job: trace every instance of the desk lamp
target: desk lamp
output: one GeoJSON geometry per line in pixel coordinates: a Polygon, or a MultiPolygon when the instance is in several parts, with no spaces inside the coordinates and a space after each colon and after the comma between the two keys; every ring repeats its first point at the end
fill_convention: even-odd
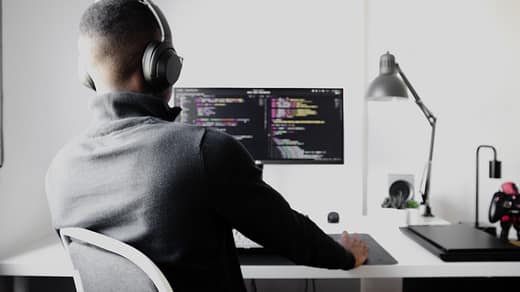
{"type": "Polygon", "coordinates": [[[436,118],[428,108],[424,104],[402,71],[398,63],[396,63],[394,55],[388,52],[380,57],[380,73],[369,86],[366,97],[368,101],[384,101],[396,99],[404,99],[408,98],[408,93],[407,88],[411,92],[419,108],[425,116],[432,129],[431,133],[430,148],[428,160],[426,167],[424,189],[421,193],[422,198],[422,202],[425,206],[424,217],[433,217],[431,210],[429,195],[430,191],[430,186],[431,168],[433,156],[435,132],[436,118]]]}
{"type": "Polygon", "coordinates": [[[494,146],[488,145],[481,145],[477,147],[476,154],[476,197],[475,202],[476,200],[475,224],[475,228],[480,229],[479,222],[479,156],[481,148],[492,149],[494,157],[493,160],[489,161],[489,178],[497,179],[501,178],[501,161],[497,161],[497,152],[494,146]]]}

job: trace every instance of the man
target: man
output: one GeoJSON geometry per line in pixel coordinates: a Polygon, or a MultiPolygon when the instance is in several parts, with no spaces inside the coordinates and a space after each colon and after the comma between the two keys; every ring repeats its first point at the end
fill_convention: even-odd
{"type": "Polygon", "coordinates": [[[117,0],[98,1],[88,8],[81,19],[79,44],[80,60],[95,84],[97,92],[91,103],[93,121],[87,131],[69,143],[59,152],[49,168],[46,182],[48,199],[55,229],[72,226],[87,228],[129,243],[150,257],[163,271],[176,292],[191,291],[245,291],[232,234],[233,227],[250,238],[300,264],[333,269],[350,269],[360,265],[367,259],[367,248],[363,242],[344,233],[341,245],[328,237],[308,218],[293,210],[281,196],[261,179],[261,172],[241,144],[228,135],[212,130],[170,122],[175,118],[165,104],[171,94],[170,88],[157,92],[143,77],[141,59],[147,44],[162,38],[157,21],[143,1],[117,0]]]}

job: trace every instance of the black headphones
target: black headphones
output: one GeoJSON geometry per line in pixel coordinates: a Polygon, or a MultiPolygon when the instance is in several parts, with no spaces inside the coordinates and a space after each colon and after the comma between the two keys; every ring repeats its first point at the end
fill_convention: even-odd
{"type": "MultiPolygon", "coordinates": [[[[171,31],[166,18],[159,8],[151,0],[138,0],[149,8],[156,19],[161,31],[161,41],[153,41],[148,44],[144,52],[142,59],[142,70],[145,81],[153,90],[159,92],[173,86],[179,78],[183,63],[183,59],[178,55],[173,47],[171,31]]],[[[87,87],[96,91],[95,83],[89,74],[85,69],[81,82],[87,87]]]]}

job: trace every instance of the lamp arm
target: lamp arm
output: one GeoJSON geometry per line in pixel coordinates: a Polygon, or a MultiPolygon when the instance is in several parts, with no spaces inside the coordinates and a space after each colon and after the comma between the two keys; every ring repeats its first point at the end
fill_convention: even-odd
{"type": "Polygon", "coordinates": [[[428,217],[432,217],[429,194],[430,194],[431,170],[434,150],[434,146],[436,127],[436,123],[437,119],[434,115],[426,106],[422,101],[417,93],[399,66],[396,62],[396,69],[398,73],[414,97],[416,103],[426,118],[431,127],[431,133],[429,153],[425,177],[424,191],[422,193],[423,204],[425,205],[425,212],[422,216],[428,217]]]}
{"type": "Polygon", "coordinates": [[[436,121],[436,117],[434,115],[426,106],[422,101],[417,93],[401,69],[398,63],[396,63],[396,69],[398,73],[405,83],[407,87],[410,91],[414,97],[416,103],[421,110],[432,127],[434,127],[436,121]]]}
{"type": "Polygon", "coordinates": [[[426,175],[425,173],[426,178],[424,182],[424,190],[422,194],[422,196],[423,202],[426,207],[424,215],[429,217],[433,216],[431,212],[430,199],[430,186],[432,169],[433,151],[433,147],[435,143],[435,120],[432,125],[432,128],[430,140],[430,152],[428,156],[428,164],[426,168],[426,175]]]}

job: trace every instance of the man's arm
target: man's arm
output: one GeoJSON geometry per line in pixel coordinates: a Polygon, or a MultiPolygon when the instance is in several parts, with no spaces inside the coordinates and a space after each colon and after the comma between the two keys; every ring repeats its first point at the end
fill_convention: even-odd
{"type": "Polygon", "coordinates": [[[352,269],[356,263],[355,259],[352,253],[329,237],[313,222],[307,217],[293,210],[281,195],[264,182],[261,177],[261,171],[255,165],[250,155],[242,145],[230,136],[208,129],[201,146],[203,160],[206,173],[210,183],[210,195],[217,212],[229,222],[231,226],[258,243],[275,251],[289,258],[298,264],[335,269],[352,269]]]}

